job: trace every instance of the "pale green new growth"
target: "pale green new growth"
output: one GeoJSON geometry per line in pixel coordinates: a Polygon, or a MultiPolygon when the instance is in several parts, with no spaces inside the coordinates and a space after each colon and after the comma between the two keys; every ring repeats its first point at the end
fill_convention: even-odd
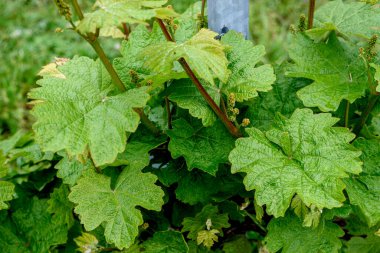
{"type": "Polygon", "coordinates": [[[181,58],[184,58],[198,77],[205,80],[214,86],[214,79],[217,78],[226,83],[230,73],[227,68],[228,62],[224,52],[224,46],[218,41],[213,38],[218,34],[204,28],[190,39],[182,43],[178,44],[174,42],[157,43],[146,48],[142,55],[146,62],[146,66],[152,69],[156,72],[170,72],[174,67],[174,63],[181,58]]]}
{"type": "Polygon", "coordinates": [[[86,171],[83,176],[72,189],[69,199],[76,204],[75,211],[80,217],[80,219],[87,231],[93,230],[103,223],[105,228],[105,235],[106,239],[109,243],[113,243],[120,249],[130,247],[134,242],[135,238],[138,234],[138,226],[143,225],[143,218],[141,212],[135,207],[139,206],[149,210],[160,211],[163,201],[164,194],[160,187],[155,185],[157,177],[148,173],[142,173],[140,168],[132,167],[126,167],[118,178],[115,187],[111,189],[111,178],[104,175],[98,174],[91,170],[86,171]]]}
{"type": "Polygon", "coordinates": [[[342,245],[342,244],[339,238],[344,235],[344,231],[337,225],[329,221],[322,223],[316,228],[303,227],[302,222],[299,218],[290,214],[288,214],[283,218],[272,219],[268,226],[268,233],[265,239],[266,245],[270,252],[275,252],[290,253],[300,252],[315,253],[338,253],[342,245]]]}
{"type": "Polygon", "coordinates": [[[96,33],[96,29],[102,29],[109,31],[121,26],[122,23],[136,24],[141,23],[146,24],[147,21],[154,17],[165,18],[173,17],[177,15],[171,8],[161,6],[167,3],[167,0],[97,0],[93,7],[95,10],[89,13],[85,13],[85,18],[79,22],[78,29],[82,34],[91,33],[96,33]]]}
{"type": "Polygon", "coordinates": [[[332,1],[322,6],[315,12],[314,25],[316,28],[306,31],[309,36],[317,40],[327,36],[329,32],[335,31],[346,37],[355,36],[369,38],[374,34],[380,34],[379,28],[380,26],[380,21],[379,17],[380,13],[379,9],[368,4],[360,2],[346,3],[340,0],[332,1]]]}
{"type": "Polygon", "coordinates": [[[65,149],[70,156],[90,153],[94,163],[98,166],[113,162],[117,154],[125,150],[126,132],[133,132],[137,129],[139,122],[139,115],[132,109],[144,107],[150,96],[146,94],[146,87],[138,88],[116,95],[110,94],[116,91],[109,75],[100,61],[94,61],[85,57],[80,57],[72,60],[57,68],[65,77],[44,76],[38,83],[41,87],[32,90],[29,95],[34,101],[33,115],[37,118],[37,122],[33,125],[37,140],[45,151],[51,151],[55,152],[65,149]]]}
{"type": "Polygon", "coordinates": [[[222,44],[232,47],[227,52],[227,59],[229,60],[229,64],[228,68],[231,70],[231,74],[226,84],[220,84],[220,88],[224,94],[234,93],[236,97],[236,101],[240,102],[251,99],[258,96],[258,91],[262,92],[266,92],[272,89],[272,85],[276,79],[272,65],[267,64],[256,67],[256,66],[261,60],[265,54],[265,47],[261,45],[254,46],[252,42],[244,38],[243,35],[231,30],[226,35],[222,37],[222,44]]]}
{"type": "Polygon", "coordinates": [[[369,88],[366,72],[366,67],[363,61],[358,55],[358,49],[355,51],[343,45],[333,32],[329,37],[328,43],[317,43],[302,34],[295,35],[289,49],[289,56],[295,63],[289,70],[288,75],[294,77],[303,77],[315,81],[310,85],[302,89],[297,93],[303,102],[307,107],[318,107],[323,111],[336,111],[341,101],[345,99],[352,103],[357,99],[365,95],[365,91],[369,88]]]}
{"type": "Polygon", "coordinates": [[[236,141],[236,147],[230,154],[229,158],[232,164],[232,173],[242,172],[247,173],[244,182],[247,190],[256,190],[255,199],[259,205],[266,205],[266,212],[276,217],[284,216],[294,195],[297,194],[307,206],[315,205],[318,209],[340,207],[345,199],[342,191],[346,187],[341,179],[348,177],[350,172],[357,174],[361,171],[360,152],[355,150],[349,143],[355,136],[344,128],[332,127],[339,120],[328,114],[315,114],[309,109],[297,109],[290,119],[279,118],[277,126],[265,134],[258,129],[252,128],[246,130],[249,137],[241,138],[236,141]]]}

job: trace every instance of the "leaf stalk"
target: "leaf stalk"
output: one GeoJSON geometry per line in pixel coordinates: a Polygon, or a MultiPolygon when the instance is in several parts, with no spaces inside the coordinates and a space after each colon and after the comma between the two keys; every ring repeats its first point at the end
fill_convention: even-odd
{"type": "Polygon", "coordinates": [[[309,5],[308,22],[308,29],[312,29],[313,27],[314,16],[315,8],[315,4],[316,0],[309,0],[309,5]]]}

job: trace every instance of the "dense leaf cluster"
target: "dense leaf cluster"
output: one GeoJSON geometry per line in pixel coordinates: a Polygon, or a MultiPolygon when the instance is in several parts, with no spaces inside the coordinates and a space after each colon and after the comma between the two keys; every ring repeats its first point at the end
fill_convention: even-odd
{"type": "Polygon", "coordinates": [[[35,120],[32,133],[20,131],[0,143],[0,252],[126,252],[169,253],[224,252],[228,253],[255,252],[320,252],[377,253],[380,247],[380,121],[379,86],[380,60],[377,55],[380,20],[380,8],[366,3],[345,3],[339,0],[329,2],[316,11],[314,29],[292,29],[288,60],[277,66],[262,63],[266,48],[249,41],[233,30],[216,40],[217,33],[202,27],[201,2],[196,2],[180,15],[165,0],[145,1],[113,0],[97,0],[91,12],[83,13],[75,0],[69,6],[63,1],[56,1],[61,13],[71,24],[74,30],[87,40],[99,55],[98,60],[78,56],[71,59],[60,59],[44,67],[36,88],[29,92],[35,120]],[[120,48],[121,56],[109,62],[97,41],[98,37],[119,36],[125,37],[120,48]],[[199,84],[204,90],[208,96],[199,92],[199,84]],[[220,117],[215,107],[225,116],[220,117]]]}

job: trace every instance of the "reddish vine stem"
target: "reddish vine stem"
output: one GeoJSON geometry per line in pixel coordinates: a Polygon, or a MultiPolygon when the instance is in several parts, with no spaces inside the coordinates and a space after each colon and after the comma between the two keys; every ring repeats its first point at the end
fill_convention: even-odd
{"type": "Polygon", "coordinates": [[[124,21],[122,24],[125,36],[125,40],[128,40],[129,38],[130,31],[126,23],[124,21]]]}
{"type": "Polygon", "coordinates": [[[313,28],[313,24],[315,8],[315,4],[316,0],[309,0],[309,5],[308,22],[308,29],[312,29],[313,28]]]}
{"type": "MultiPolygon", "coordinates": [[[[178,61],[196,87],[208,104],[217,115],[228,130],[233,136],[237,138],[242,137],[242,135],[239,129],[231,122],[214,101],[205,89],[196,76],[184,58],[180,58],[178,61]]],[[[157,19],[157,21],[164,35],[168,41],[174,42],[174,40],[169,33],[165,25],[161,19],[157,19]]]]}

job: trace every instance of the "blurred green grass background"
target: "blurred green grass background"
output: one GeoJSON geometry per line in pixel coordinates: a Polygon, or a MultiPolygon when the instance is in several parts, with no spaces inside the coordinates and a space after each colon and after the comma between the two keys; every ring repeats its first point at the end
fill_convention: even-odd
{"type": "MultiPolygon", "coordinates": [[[[27,98],[27,92],[34,86],[37,79],[37,74],[41,67],[53,61],[55,57],[63,57],[70,58],[77,55],[96,57],[89,45],[73,32],[66,28],[63,32],[56,32],[56,28],[63,28],[67,26],[66,22],[58,13],[52,0],[2,0],[0,4],[0,134],[10,134],[15,132],[19,129],[29,129],[33,120],[28,113],[27,98]]],[[[251,0],[250,15],[250,25],[251,37],[255,44],[264,44],[267,50],[267,56],[266,61],[272,63],[280,63],[287,58],[286,53],[288,30],[290,24],[297,23],[301,13],[307,14],[307,1],[301,0],[251,0]]],[[[114,57],[118,54],[117,50],[119,41],[110,39],[103,41],[110,58],[114,57]]],[[[197,0],[170,0],[169,4],[173,5],[178,12],[182,12],[192,3],[197,0]]],[[[80,4],[86,4],[88,8],[94,1],[82,0],[80,4]]]]}

